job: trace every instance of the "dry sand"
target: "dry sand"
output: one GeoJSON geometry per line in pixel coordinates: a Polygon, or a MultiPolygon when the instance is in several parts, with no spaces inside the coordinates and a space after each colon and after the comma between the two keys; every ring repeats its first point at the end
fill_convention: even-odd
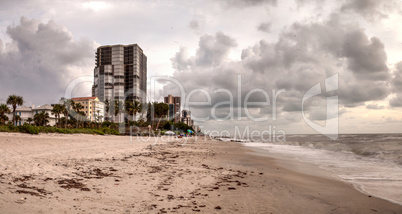
{"type": "Polygon", "coordinates": [[[351,185],[333,179],[303,174],[286,169],[277,164],[274,159],[251,154],[248,150],[239,144],[200,139],[195,142],[193,138],[189,140],[152,138],[146,142],[147,138],[134,138],[130,142],[130,137],[110,136],[42,134],[37,136],[11,133],[0,133],[0,213],[172,213],[193,213],[197,212],[208,213],[402,213],[402,206],[357,192],[351,185]]]}

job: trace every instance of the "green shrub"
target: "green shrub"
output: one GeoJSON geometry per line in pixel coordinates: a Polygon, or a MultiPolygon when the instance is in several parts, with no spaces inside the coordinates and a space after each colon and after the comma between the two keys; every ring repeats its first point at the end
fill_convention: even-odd
{"type": "Polygon", "coordinates": [[[0,132],[16,132],[32,134],[47,133],[51,133],[72,134],[93,134],[102,135],[106,134],[113,135],[119,135],[119,133],[117,130],[108,128],[94,129],[84,128],[68,129],[53,127],[40,127],[27,124],[23,124],[25,125],[15,127],[11,125],[0,125],[0,132]]]}
{"type": "Polygon", "coordinates": [[[25,124],[22,126],[15,127],[18,129],[18,132],[32,134],[39,134],[40,130],[40,128],[38,127],[32,126],[28,124],[25,124]]]}

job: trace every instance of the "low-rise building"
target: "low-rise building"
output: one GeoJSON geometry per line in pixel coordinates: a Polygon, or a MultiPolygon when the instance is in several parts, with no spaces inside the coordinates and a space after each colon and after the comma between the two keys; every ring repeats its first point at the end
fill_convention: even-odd
{"type": "MultiPolygon", "coordinates": [[[[37,114],[43,112],[50,114],[48,119],[49,123],[46,125],[54,126],[56,123],[56,116],[52,113],[53,107],[50,105],[46,104],[46,105],[39,106],[35,108],[33,104],[31,107],[21,106],[16,108],[15,115],[16,115],[20,116],[21,120],[15,123],[16,126],[25,124],[23,123],[28,123],[28,118],[34,119],[35,114],[37,114]]],[[[8,117],[11,122],[13,117],[12,112],[8,117]]]]}
{"type": "MultiPolygon", "coordinates": [[[[48,125],[53,126],[57,123],[56,115],[52,113],[53,107],[51,105],[45,104],[46,105],[39,106],[35,108],[32,108],[33,116],[36,114],[43,112],[48,113],[49,116],[48,121],[49,121],[48,125]]],[[[33,117],[32,118],[33,120],[33,117]]]]}
{"type": "Polygon", "coordinates": [[[83,111],[86,115],[87,119],[90,121],[96,121],[103,122],[104,120],[105,105],[104,103],[100,101],[98,97],[78,97],[76,98],[70,98],[76,103],[80,103],[84,108],[80,111],[83,111]]]}

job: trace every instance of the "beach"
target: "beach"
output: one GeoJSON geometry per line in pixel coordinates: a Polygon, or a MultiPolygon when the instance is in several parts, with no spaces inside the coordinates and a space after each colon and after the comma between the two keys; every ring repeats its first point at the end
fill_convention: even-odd
{"type": "Polygon", "coordinates": [[[153,138],[122,136],[76,135],[48,134],[33,135],[12,133],[0,133],[0,213],[179,213],[360,213],[402,213],[402,206],[358,191],[350,184],[327,176],[305,173],[299,163],[299,170],[292,170],[277,159],[256,154],[253,150],[235,142],[223,142],[203,137],[175,139],[171,137],[153,138]]]}

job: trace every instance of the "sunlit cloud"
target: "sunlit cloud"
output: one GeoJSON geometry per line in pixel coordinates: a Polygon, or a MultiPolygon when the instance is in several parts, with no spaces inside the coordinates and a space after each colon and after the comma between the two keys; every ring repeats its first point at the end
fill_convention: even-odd
{"type": "Polygon", "coordinates": [[[101,1],[91,1],[87,2],[83,2],[82,4],[82,8],[92,10],[96,12],[109,8],[111,5],[109,3],[101,1]]]}

